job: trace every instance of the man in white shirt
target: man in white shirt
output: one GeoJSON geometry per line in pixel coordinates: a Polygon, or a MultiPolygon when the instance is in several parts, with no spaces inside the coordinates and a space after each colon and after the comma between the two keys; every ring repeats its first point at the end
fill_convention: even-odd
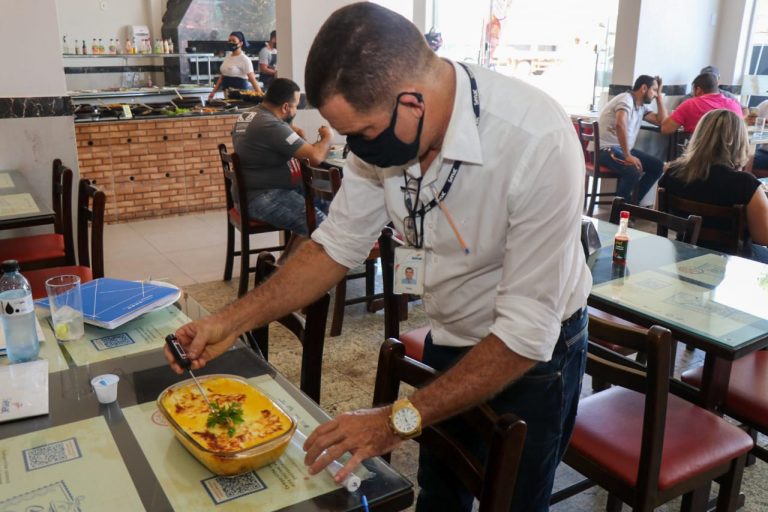
{"type": "Polygon", "coordinates": [[[641,75],[636,79],[632,90],[617,95],[603,107],[599,118],[600,136],[599,164],[620,175],[617,186],[616,195],[622,197],[628,202],[633,202],[633,188],[638,187],[637,201],[641,201],[663,172],[663,162],[658,158],[633,148],[643,120],[659,126],[667,116],[661,92],[661,79],[657,76],[641,75]],[[657,111],[653,111],[650,107],[655,98],[657,111]]]}
{"type": "MultiPolygon", "coordinates": [[[[384,225],[392,221],[409,243],[405,251],[424,266],[414,271],[424,285],[423,301],[433,331],[425,346],[423,361],[444,372],[436,381],[395,405],[344,414],[316,429],[305,443],[306,461],[313,474],[347,451],[353,456],[335,478],[340,481],[365,458],[385,453],[426,426],[441,422],[470,407],[488,400],[497,411],[516,413],[528,423],[528,432],[515,492],[513,510],[547,511],[555,469],[568,443],[574,421],[586,356],[586,300],[592,283],[579,240],[584,174],[582,152],[567,115],[554,100],[523,82],[480,68],[442,60],[430,50],[416,27],[401,16],[369,1],[341,7],[322,26],[309,52],[305,80],[308,99],[337,130],[346,135],[350,149],[341,190],[333,202],[327,220],[272,279],[217,315],[182,327],[176,334],[199,368],[228,348],[238,334],[304,306],[333,286],[366,257],[384,225]],[[417,420],[415,429],[404,429],[397,419],[402,410],[417,420]],[[442,208],[449,210],[461,237],[456,236],[442,208]]],[[[472,496],[446,466],[422,449],[419,472],[420,494],[416,510],[471,510],[472,496]]],[[[465,436],[465,442],[482,451],[480,440],[465,436]]]]}
{"type": "Polygon", "coordinates": [[[258,56],[259,60],[259,78],[264,85],[264,90],[268,89],[271,84],[277,76],[277,59],[276,36],[276,31],[273,30],[270,34],[270,38],[265,45],[259,52],[258,56]]]}

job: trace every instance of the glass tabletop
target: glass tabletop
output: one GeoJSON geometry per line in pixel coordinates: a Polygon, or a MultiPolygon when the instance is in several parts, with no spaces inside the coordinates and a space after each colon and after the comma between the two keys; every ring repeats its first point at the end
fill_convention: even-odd
{"type": "MultiPolygon", "coordinates": [[[[335,485],[326,472],[311,478],[305,473],[299,444],[292,442],[285,454],[274,464],[234,479],[216,477],[190,456],[162,423],[154,401],[170,385],[189,378],[171,372],[162,354],[161,343],[155,349],[102,360],[74,361],[68,358],[69,367],[49,374],[49,411],[47,415],[0,423],[0,482],[11,486],[0,485],[0,509],[7,505],[39,506],[36,500],[69,504],[67,510],[81,510],[76,506],[81,500],[85,508],[164,511],[214,508],[231,511],[242,507],[261,510],[362,510],[361,500],[364,494],[375,510],[403,510],[413,502],[412,483],[378,458],[368,459],[356,472],[363,480],[360,490],[351,493],[335,485]],[[91,379],[102,374],[114,374],[120,377],[117,402],[100,406],[90,385],[91,379]]],[[[243,377],[268,394],[295,417],[303,434],[308,435],[315,426],[330,419],[326,413],[242,342],[238,341],[234,348],[210,363],[195,375],[228,374],[243,377]]],[[[183,309],[191,318],[197,316],[187,303],[183,309]]]]}
{"type": "Polygon", "coordinates": [[[48,219],[51,224],[54,213],[49,205],[49,201],[44,201],[29,184],[23,173],[16,171],[0,171],[0,227],[20,227],[24,225],[34,225],[44,223],[48,219]]]}
{"type": "Polygon", "coordinates": [[[768,343],[768,265],[734,256],[730,256],[643,232],[631,229],[626,265],[616,265],[612,259],[612,245],[617,226],[604,221],[595,221],[602,248],[590,257],[588,262],[593,275],[593,287],[589,301],[598,307],[604,305],[630,317],[644,318],[647,324],[656,323],[695,338],[720,355],[733,357],[738,351],[749,350],[768,343]]]}

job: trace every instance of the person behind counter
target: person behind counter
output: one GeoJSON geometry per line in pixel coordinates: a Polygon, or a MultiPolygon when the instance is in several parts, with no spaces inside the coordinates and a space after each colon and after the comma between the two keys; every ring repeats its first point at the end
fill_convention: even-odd
{"type": "Polygon", "coordinates": [[[231,88],[238,89],[249,89],[249,83],[256,92],[263,93],[263,92],[255,76],[253,65],[249,57],[245,55],[243,48],[247,48],[248,44],[243,33],[239,31],[234,31],[229,36],[228,42],[231,52],[223,61],[220,69],[221,74],[208,97],[208,101],[212,100],[218,90],[231,88]]]}
{"type": "Polygon", "coordinates": [[[268,89],[271,84],[275,79],[277,75],[277,64],[276,31],[273,30],[270,34],[270,39],[260,51],[258,55],[259,59],[259,77],[264,85],[264,89],[268,89]]]}

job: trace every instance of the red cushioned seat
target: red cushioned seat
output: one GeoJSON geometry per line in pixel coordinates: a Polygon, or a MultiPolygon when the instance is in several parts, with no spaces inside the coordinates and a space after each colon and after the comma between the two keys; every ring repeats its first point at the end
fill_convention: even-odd
{"type": "Polygon", "coordinates": [[[400,335],[399,340],[401,342],[406,346],[406,355],[411,358],[422,362],[425,342],[425,338],[430,331],[430,326],[423,327],[412,330],[400,335]]]}
{"type": "Polygon", "coordinates": [[[93,280],[93,275],[91,267],[79,266],[63,266],[59,267],[27,271],[23,273],[29,282],[32,289],[33,299],[38,299],[46,297],[47,293],[45,289],[45,281],[50,278],[61,275],[78,275],[83,283],[93,280]]]}
{"type": "MultiPolygon", "coordinates": [[[[733,362],[727,395],[725,402],[725,410],[742,420],[758,427],[762,430],[768,430],[768,351],[760,351],[744,357],[733,362]]],[[[687,383],[700,388],[702,383],[702,367],[686,371],[682,375],[682,380],[687,383]]]]}
{"type": "MultiPolygon", "coordinates": [[[[569,449],[593,460],[596,466],[602,467],[630,486],[635,486],[639,466],[645,396],[627,389],[615,387],[580,400],[577,419],[569,449]]],[[[711,413],[691,403],[670,394],[667,410],[667,416],[662,459],[659,477],[659,490],[667,489],[747,453],[754,446],[751,438],[742,430],[711,413]]]]}
{"type": "MultiPolygon", "coordinates": [[[[249,221],[249,225],[251,229],[264,228],[270,228],[270,231],[276,229],[268,223],[253,219],[249,221]]],[[[240,212],[234,207],[229,210],[229,216],[232,222],[239,226],[240,226],[242,222],[240,212]]]]}
{"type": "Polygon", "coordinates": [[[54,233],[20,237],[0,241],[0,261],[11,259],[15,259],[21,264],[28,263],[36,261],[60,258],[66,258],[64,235],[54,233]]]}

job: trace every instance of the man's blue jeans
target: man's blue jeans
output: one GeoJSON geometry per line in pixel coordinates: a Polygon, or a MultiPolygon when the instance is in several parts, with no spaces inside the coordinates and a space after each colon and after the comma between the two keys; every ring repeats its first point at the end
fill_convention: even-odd
{"type": "MultiPolygon", "coordinates": [[[[248,213],[251,218],[256,219],[282,229],[286,229],[303,236],[308,236],[308,230],[306,220],[305,198],[302,191],[293,189],[265,189],[248,192],[248,213]]],[[[319,209],[316,204],[315,210],[318,226],[326,217],[325,213],[319,209]]]]}
{"type": "Polygon", "coordinates": [[[631,149],[631,155],[639,159],[642,165],[642,173],[632,165],[625,165],[615,159],[623,160],[627,159],[620,147],[612,147],[608,149],[600,149],[599,163],[603,166],[620,175],[617,186],[616,195],[625,199],[628,203],[632,202],[632,192],[635,186],[638,186],[637,202],[641,201],[651,188],[661,176],[663,172],[663,162],[657,158],[635,149],[631,149]]]}
{"type": "MultiPolygon", "coordinates": [[[[550,362],[537,364],[525,375],[502,391],[489,402],[498,413],[512,412],[527,422],[527,433],[517,478],[512,508],[516,512],[543,512],[549,510],[549,502],[556,469],[565,451],[573,429],[586,361],[588,316],[584,308],[562,323],[560,335],[550,362]]],[[[417,512],[437,512],[472,511],[473,497],[451,470],[451,466],[423,447],[420,451],[418,481],[421,488],[416,507],[417,512]]],[[[423,363],[439,370],[445,370],[463,356],[467,349],[437,346],[432,343],[431,334],[426,339],[423,363]]],[[[462,438],[483,460],[488,449],[472,429],[454,419],[445,422],[446,428],[462,438]]]]}

